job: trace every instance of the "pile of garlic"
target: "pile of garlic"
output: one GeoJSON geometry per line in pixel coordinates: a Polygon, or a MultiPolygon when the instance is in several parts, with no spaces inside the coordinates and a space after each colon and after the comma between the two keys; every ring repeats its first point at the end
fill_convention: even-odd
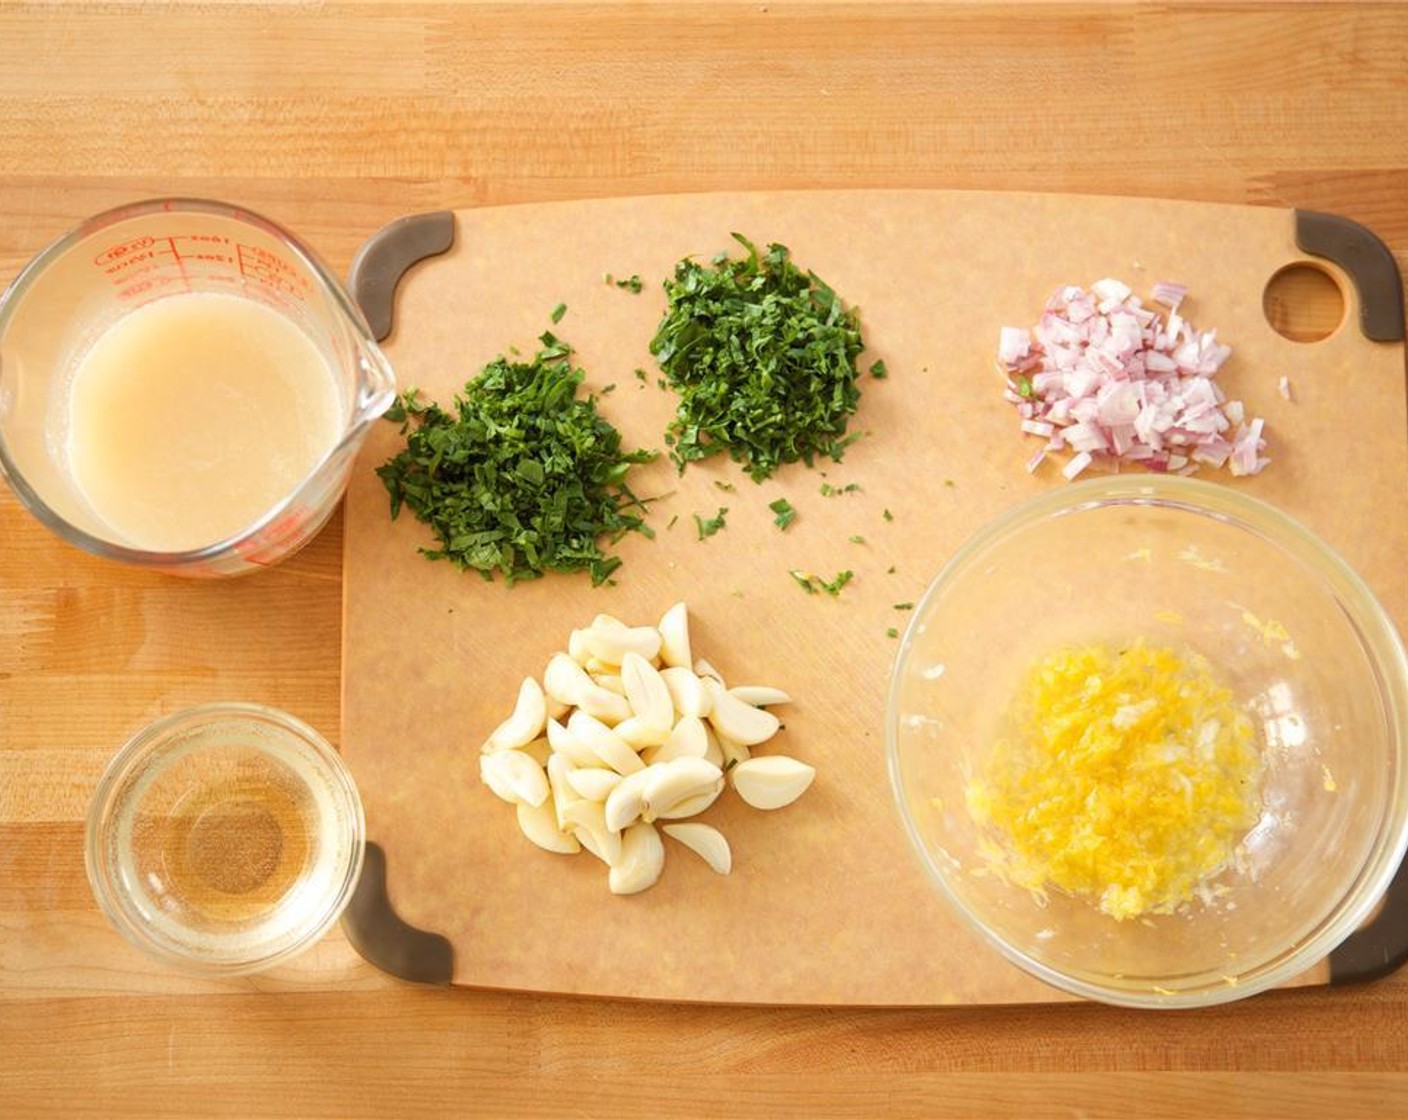
{"type": "Polygon", "coordinates": [[[678,602],[655,626],[629,626],[608,615],[598,615],[587,628],[571,632],[567,652],[553,655],[540,683],[530,676],[522,682],[514,711],[483,744],[480,765],[481,780],[500,798],[515,805],[520,828],[530,841],[549,852],[573,854],[584,848],[609,866],[609,889],[616,894],[633,894],[653,886],[663,870],[664,848],[659,830],[698,854],[718,874],[731,870],[731,849],[720,831],[702,822],[675,823],[708,809],[729,781],[744,802],[758,809],[776,809],[794,802],[814,780],[814,768],[784,755],[752,757],[751,749],[771,739],[781,723],[767,707],[791,701],[781,690],[756,685],[729,689],[708,661],[692,659],[686,605],[678,602]]]}

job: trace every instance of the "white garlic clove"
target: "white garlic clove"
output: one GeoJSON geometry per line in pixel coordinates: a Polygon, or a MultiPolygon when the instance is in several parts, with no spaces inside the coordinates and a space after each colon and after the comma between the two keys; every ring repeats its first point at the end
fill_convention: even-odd
{"type": "Polygon", "coordinates": [[[569,716],[567,730],[603,762],[608,766],[624,776],[644,768],[644,764],[631,746],[610,728],[581,709],[569,716]]]}
{"type": "Polygon", "coordinates": [[[764,686],[737,686],[727,691],[731,696],[753,707],[763,707],[781,704],[787,704],[792,702],[790,695],[780,689],[764,686]]]}
{"type": "Polygon", "coordinates": [[[644,792],[651,779],[651,768],[645,768],[621,779],[611,790],[604,804],[606,828],[619,832],[640,818],[644,804],[644,792]]]}
{"type": "Polygon", "coordinates": [[[601,759],[575,735],[555,719],[549,719],[547,726],[547,739],[553,752],[565,757],[572,767],[599,767],[604,765],[601,759]]]}
{"type": "Polygon", "coordinates": [[[661,643],[660,633],[653,627],[627,627],[623,626],[605,627],[598,625],[600,618],[584,632],[582,641],[590,656],[608,665],[621,666],[626,652],[635,652],[648,661],[653,661],[659,654],[661,643]]]}
{"type": "Polygon", "coordinates": [[[709,825],[696,822],[666,824],[661,827],[664,832],[701,857],[715,873],[726,875],[731,872],[731,849],[725,837],[716,829],[709,825]]]}
{"type": "Polygon", "coordinates": [[[573,769],[566,776],[567,782],[578,795],[587,800],[604,803],[614,787],[624,779],[613,770],[600,767],[573,769]]]}
{"type": "Polygon", "coordinates": [[[684,716],[677,724],[663,744],[651,754],[647,761],[651,763],[667,762],[677,758],[689,757],[704,758],[708,751],[708,734],[702,721],[692,716],[684,716]]]}
{"type": "Polygon", "coordinates": [[[593,683],[591,687],[580,696],[579,709],[596,719],[613,726],[629,718],[632,713],[629,703],[625,698],[593,683]]]}
{"type": "Polygon", "coordinates": [[[660,620],[658,631],[661,639],[660,658],[664,666],[689,668],[692,664],[687,608],[685,602],[678,602],[669,609],[660,620]]]}
{"type": "Polygon", "coordinates": [[[660,670],[660,675],[669,690],[673,707],[680,716],[706,717],[712,706],[712,697],[705,688],[702,679],[689,668],[676,666],[660,670]]]}
{"type": "Polygon", "coordinates": [[[569,827],[566,814],[567,807],[581,799],[569,782],[573,768],[566,757],[560,753],[554,753],[549,757],[546,768],[549,785],[551,790],[555,819],[560,830],[567,831],[569,827]]]}
{"type": "Polygon", "coordinates": [[[721,744],[717,735],[711,727],[705,724],[706,740],[706,748],[705,759],[722,769],[727,765],[727,760],[724,755],[721,744]]]}
{"type": "Polygon", "coordinates": [[[486,752],[519,748],[526,745],[542,734],[547,717],[545,696],[541,687],[533,677],[527,677],[521,684],[514,712],[490,735],[483,748],[486,752]]]}
{"type": "Polygon", "coordinates": [[[815,776],[815,768],[789,757],[780,755],[772,755],[749,759],[734,766],[729,772],[734,789],[745,802],[754,808],[766,810],[777,809],[792,803],[809,787],[815,776]]]}
{"type": "Polygon", "coordinates": [[[750,748],[722,735],[716,735],[723,759],[722,767],[726,769],[748,760],[752,757],[750,748]]]}
{"type": "Polygon", "coordinates": [[[553,655],[546,666],[543,683],[546,694],[554,700],[572,706],[579,705],[583,694],[593,687],[593,682],[583,667],[568,654],[559,653],[553,655]]]}
{"type": "Polygon", "coordinates": [[[553,806],[546,802],[536,807],[520,802],[516,808],[518,824],[525,836],[537,846],[551,852],[562,854],[574,854],[580,851],[581,844],[574,835],[564,832],[559,828],[553,806]]]}
{"type": "Polygon", "coordinates": [[[549,784],[542,767],[531,757],[519,750],[503,750],[480,756],[480,778],[499,798],[512,803],[523,802],[534,806],[541,805],[550,795],[549,784]]]}
{"type": "Polygon", "coordinates": [[[657,882],[663,870],[664,858],[664,846],[655,828],[648,823],[639,822],[626,829],[621,839],[620,858],[612,864],[608,879],[610,890],[617,895],[635,894],[647,889],[657,882]]]}
{"type": "Polygon", "coordinates": [[[728,739],[746,746],[758,745],[768,740],[777,732],[781,725],[777,716],[765,709],[753,707],[734,697],[719,684],[706,679],[705,686],[712,696],[713,705],[708,718],[721,739],[728,739]]]}
{"type": "Polygon", "coordinates": [[[667,733],[674,725],[674,706],[670,691],[658,670],[639,654],[627,651],[621,666],[621,680],[624,686],[626,697],[636,718],[667,733]]]}
{"type": "Polygon", "coordinates": [[[570,632],[567,651],[570,658],[578,664],[584,666],[591,656],[586,646],[584,636],[585,630],[574,629],[570,632]]]}
{"type": "Polygon", "coordinates": [[[591,679],[597,686],[622,698],[628,698],[623,679],[621,675],[616,673],[601,672],[592,675],[591,679]]]}
{"type": "Polygon", "coordinates": [[[703,658],[697,658],[692,669],[696,675],[702,678],[711,678],[723,686],[724,682],[722,675],[710,662],[703,658]]]}
{"type": "Polygon", "coordinates": [[[620,860],[622,852],[622,834],[606,828],[604,805],[582,799],[570,804],[565,813],[567,824],[582,846],[609,866],[615,866],[620,860]]]}
{"type": "Polygon", "coordinates": [[[641,796],[641,817],[648,821],[657,818],[669,819],[693,815],[708,807],[721,793],[725,785],[722,770],[702,758],[682,757],[647,768],[641,796]]]}
{"type": "Polygon", "coordinates": [[[637,715],[616,725],[613,731],[638,751],[661,746],[670,737],[670,728],[647,722],[637,715]]]}
{"type": "Polygon", "coordinates": [[[553,751],[547,737],[541,737],[519,749],[541,766],[545,767],[548,758],[553,751]]]}

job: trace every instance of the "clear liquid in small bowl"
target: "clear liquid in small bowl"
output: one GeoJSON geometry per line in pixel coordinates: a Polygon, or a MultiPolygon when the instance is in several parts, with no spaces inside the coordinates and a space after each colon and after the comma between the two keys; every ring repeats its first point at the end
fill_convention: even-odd
{"type": "Polygon", "coordinates": [[[236,721],[195,728],[181,736],[147,771],[133,777],[116,801],[109,831],[115,900],[123,918],[160,953],[218,967],[254,966],[302,945],[322,931],[343,901],[357,867],[361,841],[355,808],[333,772],[279,727],[236,721]]]}

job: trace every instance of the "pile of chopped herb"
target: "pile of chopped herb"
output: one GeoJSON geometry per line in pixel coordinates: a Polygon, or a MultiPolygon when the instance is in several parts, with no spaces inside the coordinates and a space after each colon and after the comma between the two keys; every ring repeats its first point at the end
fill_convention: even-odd
{"type": "Polygon", "coordinates": [[[793,264],[787,247],[772,243],[763,254],[745,236],[732,234],[749,254],[735,261],[722,252],[707,266],[688,258],[679,262],[665,287],[669,305],[650,347],[680,401],[666,438],[678,467],[725,451],[757,481],[770,476],[780,464],[801,461],[810,466],[818,455],[840,460],[846,447],[859,436],[845,434],[859,401],[856,359],[863,346],[857,317],[823,281],[793,264]]]}
{"type": "Polygon", "coordinates": [[[630,467],[655,457],[647,451],[622,452],[620,433],[597,412],[594,397],[577,397],[584,373],[571,365],[571,347],[548,332],[541,336],[543,347],[529,363],[498,357],[468,383],[450,411],[420,401],[414,389],[399,397],[385,417],[401,423],[407,446],[377,471],[389,494],[393,520],[404,505],[433,530],[440,547],[421,549],[429,559],[448,559],[461,569],[475,569],[488,581],[501,572],[508,584],[541,577],[546,571],[588,571],[594,585],[604,582],[622,562],[601,549],[601,537],[613,543],[631,529],[654,536],[639,514],[645,508],[625,483],[630,467]]]}

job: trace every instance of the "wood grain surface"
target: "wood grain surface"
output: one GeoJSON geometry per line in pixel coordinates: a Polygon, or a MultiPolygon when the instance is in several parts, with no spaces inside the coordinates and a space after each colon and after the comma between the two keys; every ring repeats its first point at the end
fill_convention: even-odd
{"type": "MultiPolygon", "coordinates": [[[[1039,5],[767,4],[0,4],[0,273],[9,278],[37,249],[87,213],[159,193],[208,195],[251,206],[299,230],[342,272],[368,233],[399,213],[443,206],[695,190],[884,186],[1051,190],[1268,203],[1341,212],[1373,227],[1408,264],[1408,9],[1396,4],[1039,5]]],[[[337,935],[273,975],[233,981],[193,981],[145,964],[106,925],[89,897],[81,863],[81,819],[98,773],[116,744],[148,718],[196,702],[233,697],[277,704],[337,733],[341,524],[284,567],[237,583],[191,586],[115,567],[58,545],[7,495],[0,499],[0,1115],[13,1116],[666,1115],[1380,1116],[1408,1110],[1408,976],[1352,991],[1296,990],[1202,1013],[1148,1016],[1092,1006],[886,1012],[688,1007],[407,989],[374,973],[337,935]]]]}

